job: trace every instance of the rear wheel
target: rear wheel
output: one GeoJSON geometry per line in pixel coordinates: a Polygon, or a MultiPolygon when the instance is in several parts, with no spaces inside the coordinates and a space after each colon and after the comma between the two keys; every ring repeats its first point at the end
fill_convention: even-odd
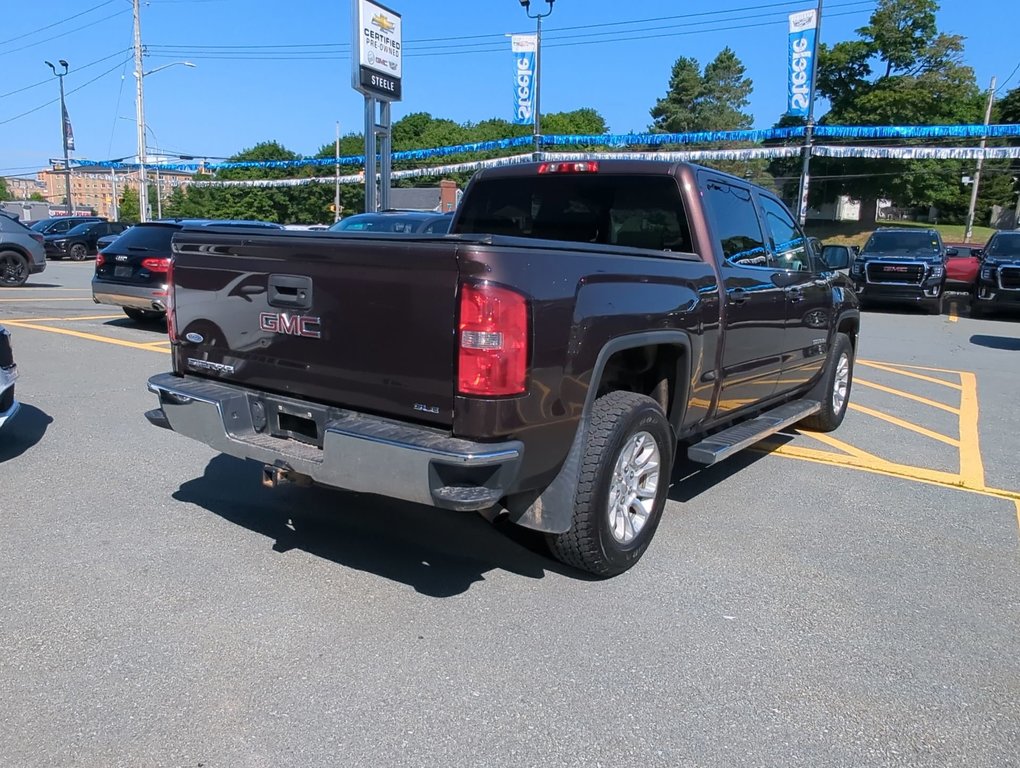
{"type": "Polygon", "coordinates": [[[17,287],[23,285],[29,277],[29,265],[27,259],[22,255],[14,251],[0,251],[0,286],[9,287],[17,287]]]}
{"type": "Polygon", "coordinates": [[[818,400],[821,404],[821,409],[815,414],[803,420],[801,424],[804,428],[812,431],[827,432],[832,431],[839,427],[846,413],[852,384],[854,353],[853,347],[847,334],[837,333],[823,375],[806,399],[818,400]]]}
{"type": "Polygon", "coordinates": [[[583,452],[574,502],[571,529],[564,533],[547,535],[551,552],[562,562],[604,577],[620,574],[636,564],[649,545],[664,510],[675,446],[673,433],[659,404],[649,397],[629,392],[616,391],[602,396],[595,402],[583,452]]]}
{"type": "Polygon", "coordinates": [[[76,243],[71,246],[69,253],[70,259],[74,261],[81,261],[85,259],[87,254],[87,249],[85,245],[81,243],[76,243]]]}
{"type": "Polygon", "coordinates": [[[165,317],[165,313],[161,312],[125,307],[123,310],[127,317],[138,322],[153,322],[161,320],[165,317]]]}

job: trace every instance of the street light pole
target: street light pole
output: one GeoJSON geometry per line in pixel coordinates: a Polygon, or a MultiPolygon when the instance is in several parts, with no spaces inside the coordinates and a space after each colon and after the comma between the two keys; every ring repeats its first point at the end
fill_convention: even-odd
{"type": "Polygon", "coordinates": [[[61,128],[63,148],[65,184],[65,192],[69,215],[74,215],[74,207],[72,197],[71,172],[69,161],[69,155],[68,136],[64,85],[63,78],[68,74],[69,66],[66,60],[61,59],[57,62],[63,67],[63,72],[58,72],[55,66],[48,61],[45,62],[51,69],[59,82],[61,113],[61,128]]]}
{"type": "Polygon", "coordinates": [[[340,177],[340,124],[337,120],[336,127],[335,158],[335,184],[334,207],[334,222],[340,221],[341,215],[341,200],[340,177]]]}
{"type": "Polygon", "coordinates": [[[536,19],[535,89],[534,94],[534,151],[537,153],[541,151],[541,128],[540,115],[541,111],[540,102],[542,65],[541,58],[541,46],[542,20],[552,14],[555,0],[545,0],[550,8],[544,13],[532,13],[530,8],[531,0],[518,0],[530,18],[536,19]]]}
{"type": "Polygon", "coordinates": [[[811,66],[811,80],[808,99],[808,111],[802,153],[802,166],[800,182],[798,193],[798,221],[802,228],[806,226],[810,181],[810,165],[815,124],[814,119],[814,105],[822,21],[823,0],[818,0],[816,14],[816,24],[811,66]]]}

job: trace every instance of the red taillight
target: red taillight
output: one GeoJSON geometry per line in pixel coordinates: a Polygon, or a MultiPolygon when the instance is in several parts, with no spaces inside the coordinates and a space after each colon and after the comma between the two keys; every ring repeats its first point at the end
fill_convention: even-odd
{"type": "Polygon", "coordinates": [[[102,267],[105,263],[105,254],[101,251],[96,254],[95,265],[96,269],[102,267]]]}
{"type": "Polygon", "coordinates": [[[146,258],[141,261],[141,267],[151,272],[167,272],[170,265],[170,258],[146,258]]]}
{"type": "Polygon", "coordinates": [[[44,246],[45,242],[45,237],[41,234],[33,232],[29,236],[38,243],[44,246]]]}
{"type": "Polygon", "coordinates": [[[173,302],[174,296],[173,269],[173,263],[172,259],[166,259],[167,264],[166,269],[166,295],[164,304],[165,306],[168,335],[171,342],[175,341],[177,337],[175,311],[173,302]]]}
{"type": "Polygon", "coordinates": [[[526,390],[528,343],[528,311],[525,297],[511,290],[487,284],[465,284],[461,287],[460,310],[458,330],[458,392],[465,395],[484,396],[498,396],[520,394],[526,390]]]}
{"type": "Polygon", "coordinates": [[[543,163],[539,166],[538,174],[557,173],[591,173],[598,172],[600,164],[596,161],[581,161],[579,162],[565,162],[543,163]]]}

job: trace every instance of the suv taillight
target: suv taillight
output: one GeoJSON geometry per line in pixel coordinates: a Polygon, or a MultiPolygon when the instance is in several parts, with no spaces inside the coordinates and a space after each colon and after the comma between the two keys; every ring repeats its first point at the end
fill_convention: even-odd
{"type": "Polygon", "coordinates": [[[528,347],[528,310],[526,297],[514,291],[485,283],[464,283],[461,287],[458,332],[458,394],[475,396],[501,396],[519,394],[526,391],[528,347]]]}
{"type": "Polygon", "coordinates": [[[167,263],[166,268],[166,288],[165,307],[168,336],[171,342],[176,341],[177,337],[174,298],[173,263],[173,259],[166,259],[167,263]]]}
{"type": "Polygon", "coordinates": [[[43,246],[45,243],[45,239],[44,235],[34,232],[30,233],[31,240],[32,239],[43,246]]]}
{"type": "Polygon", "coordinates": [[[151,272],[167,272],[170,264],[170,259],[166,258],[150,257],[151,258],[146,258],[141,261],[141,267],[151,272]]]}
{"type": "Polygon", "coordinates": [[[105,264],[105,256],[103,252],[99,251],[96,256],[95,261],[95,267],[97,270],[105,264]]]}

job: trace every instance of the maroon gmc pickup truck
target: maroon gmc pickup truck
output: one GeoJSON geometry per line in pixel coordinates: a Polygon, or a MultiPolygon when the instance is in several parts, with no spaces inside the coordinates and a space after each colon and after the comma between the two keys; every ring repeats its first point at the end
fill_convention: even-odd
{"type": "Polygon", "coordinates": [[[646,550],[663,513],[678,443],[692,461],[711,464],[795,422],[819,431],[838,427],[847,408],[859,323],[858,302],[845,277],[821,263],[785,206],[772,194],[735,177],[685,163],[618,161],[534,163],[479,172],[468,186],[448,236],[408,236],[186,228],[175,235],[168,294],[173,371],[148,380],[160,407],[145,414],[150,422],[264,466],[264,483],[312,482],[457,510],[481,511],[545,533],[556,558],[596,574],[610,576],[630,568],[646,550]]]}

